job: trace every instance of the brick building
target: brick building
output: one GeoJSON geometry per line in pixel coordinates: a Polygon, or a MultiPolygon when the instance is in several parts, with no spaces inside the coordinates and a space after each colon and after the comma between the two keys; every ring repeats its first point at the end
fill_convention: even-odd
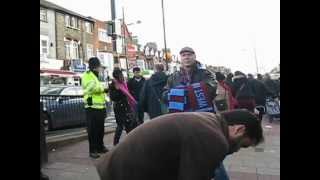
{"type": "MultiPolygon", "coordinates": [[[[48,1],[40,0],[40,7],[43,8],[52,10],[54,13],[55,25],[53,26],[55,31],[55,49],[56,58],[64,61],[62,69],[83,72],[85,69],[84,63],[88,61],[89,58],[95,55],[94,50],[94,35],[93,37],[95,21],[91,18],[89,18],[64,8],[48,1]]],[[[41,17],[41,10],[40,15],[41,17]]]]}

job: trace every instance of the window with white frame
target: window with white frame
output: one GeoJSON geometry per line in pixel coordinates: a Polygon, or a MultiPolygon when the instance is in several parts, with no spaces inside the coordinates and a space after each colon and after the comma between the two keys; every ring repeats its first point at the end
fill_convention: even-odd
{"type": "Polygon", "coordinates": [[[69,15],[65,15],[65,26],[70,27],[71,26],[70,23],[70,16],[69,15]]]}
{"type": "Polygon", "coordinates": [[[78,59],[79,57],[79,53],[78,42],[75,42],[74,40],[73,45],[73,51],[74,55],[72,59],[78,59]]]}
{"type": "Polygon", "coordinates": [[[49,42],[49,38],[48,36],[40,35],[40,55],[44,57],[48,57],[47,56],[49,53],[49,44],[48,46],[49,42]]]}
{"type": "Polygon", "coordinates": [[[93,53],[93,45],[91,44],[87,44],[87,57],[88,59],[94,56],[93,53]]]}
{"type": "Polygon", "coordinates": [[[65,41],[65,53],[66,59],[71,59],[71,49],[70,45],[71,43],[70,42],[72,41],[65,41]]]}
{"type": "Polygon", "coordinates": [[[109,41],[111,40],[107,33],[108,32],[104,29],[100,29],[99,27],[98,31],[98,35],[99,41],[107,42],[108,43],[112,43],[110,42],[109,41]]]}
{"type": "Polygon", "coordinates": [[[77,24],[77,28],[80,29],[81,25],[81,21],[82,20],[78,19],[77,24]]]}
{"type": "Polygon", "coordinates": [[[85,26],[86,32],[91,33],[93,33],[93,24],[89,22],[85,22],[85,26]]]}
{"type": "Polygon", "coordinates": [[[76,28],[77,28],[77,21],[75,17],[71,17],[71,27],[76,28]]]}
{"type": "Polygon", "coordinates": [[[69,39],[65,40],[65,51],[66,59],[79,59],[79,45],[77,41],[75,40],[67,40],[69,39]]]}
{"type": "Polygon", "coordinates": [[[43,21],[47,22],[47,10],[43,8],[40,8],[40,20],[43,21]]]}

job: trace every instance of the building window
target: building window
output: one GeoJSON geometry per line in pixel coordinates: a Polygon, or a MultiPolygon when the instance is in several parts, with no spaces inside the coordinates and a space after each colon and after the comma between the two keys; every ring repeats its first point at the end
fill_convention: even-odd
{"type": "Polygon", "coordinates": [[[47,54],[48,52],[48,44],[47,40],[41,40],[42,48],[42,52],[43,54],[47,54]]]}
{"type": "Polygon", "coordinates": [[[106,30],[104,29],[100,29],[99,27],[98,31],[98,35],[99,41],[106,42],[107,43],[111,43],[111,37],[109,36],[108,35],[106,30]]]}
{"type": "Polygon", "coordinates": [[[49,53],[49,44],[48,46],[49,42],[49,38],[48,36],[40,35],[40,56],[47,57],[49,53]]]}
{"type": "Polygon", "coordinates": [[[78,46],[78,42],[75,42],[74,40],[73,45],[73,50],[74,56],[73,54],[73,59],[78,59],[79,57],[79,51],[78,46]]]}
{"type": "Polygon", "coordinates": [[[77,41],[75,40],[66,40],[65,43],[65,51],[66,59],[79,59],[79,46],[77,41]]]}
{"type": "Polygon", "coordinates": [[[68,27],[70,27],[70,16],[69,15],[65,15],[65,25],[68,27]]]}
{"type": "Polygon", "coordinates": [[[87,44],[87,57],[88,59],[94,56],[93,53],[93,45],[91,44],[87,44]]]}
{"type": "Polygon", "coordinates": [[[86,32],[91,33],[93,32],[93,24],[89,22],[85,22],[85,26],[86,32]]]}
{"type": "Polygon", "coordinates": [[[80,29],[80,20],[77,18],[72,16],[66,15],[65,16],[65,26],[70,28],[79,29],[80,29]]]}
{"type": "Polygon", "coordinates": [[[75,17],[72,17],[71,20],[71,27],[76,28],[77,28],[77,21],[75,17]]]}
{"type": "Polygon", "coordinates": [[[78,20],[77,27],[79,30],[81,26],[80,27],[81,23],[80,19],[78,19],[78,20]]]}
{"type": "Polygon", "coordinates": [[[66,59],[71,59],[71,54],[70,41],[65,41],[65,51],[66,59]]]}
{"type": "Polygon", "coordinates": [[[43,21],[47,22],[47,10],[42,8],[40,8],[40,20],[43,21]]]}

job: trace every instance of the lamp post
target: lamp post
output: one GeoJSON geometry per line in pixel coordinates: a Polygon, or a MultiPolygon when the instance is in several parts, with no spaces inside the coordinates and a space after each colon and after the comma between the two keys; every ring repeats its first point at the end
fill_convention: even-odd
{"type": "Polygon", "coordinates": [[[162,12],[163,26],[164,40],[164,47],[165,45],[164,54],[166,66],[167,72],[168,70],[168,66],[167,57],[167,53],[166,38],[165,23],[164,9],[164,5],[163,0],[161,0],[162,8],[162,12]]]}

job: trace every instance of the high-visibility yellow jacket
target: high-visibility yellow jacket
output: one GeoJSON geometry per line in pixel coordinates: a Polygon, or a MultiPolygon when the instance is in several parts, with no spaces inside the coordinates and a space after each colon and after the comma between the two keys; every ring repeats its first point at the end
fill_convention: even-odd
{"type": "Polygon", "coordinates": [[[85,108],[89,108],[90,107],[96,109],[102,109],[106,108],[106,96],[103,85],[100,82],[94,73],[90,71],[87,71],[83,74],[82,79],[82,85],[84,94],[84,98],[85,108]],[[88,99],[89,99],[92,98],[92,105],[89,105],[88,103],[88,99]]]}

